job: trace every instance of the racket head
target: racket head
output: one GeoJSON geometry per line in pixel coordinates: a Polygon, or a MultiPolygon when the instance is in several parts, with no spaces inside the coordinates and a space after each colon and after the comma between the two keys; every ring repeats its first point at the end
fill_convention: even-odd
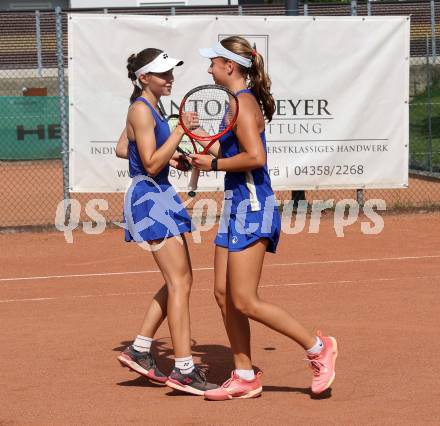
{"type": "MultiPolygon", "coordinates": [[[[203,148],[186,134],[185,134],[179,144],[176,150],[180,153],[186,155],[196,154],[200,152],[203,148]]],[[[176,126],[180,123],[179,114],[173,114],[167,117],[167,119],[171,133],[176,126]]]]}
{"type": "Polygon", "coordinates": [[[186,134],[192,139],[202,141],[212,141],[217,140],[233,128],[237,119],[239,110],[238,98],[232,91],[221,85],[212,84],[199,86],[189,91],[182,99],[179,110],[179,115],[180,123],[186,134]],[[203,134],[198,134],[187,128],[183,119],[184,112],[196,112],[198,116],[200,127],[203,131],[203,134]]]}

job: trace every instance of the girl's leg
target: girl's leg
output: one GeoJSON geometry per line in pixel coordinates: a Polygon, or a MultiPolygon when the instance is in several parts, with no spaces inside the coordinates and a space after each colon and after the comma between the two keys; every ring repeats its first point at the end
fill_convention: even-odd
{"type": "Polygon", "coordinates": [[[215,246],[214,269],[214,295],[217,303],[220,309],[225,327],[226,327],[225,319],[226,317],[226,299],[227,277],[227,269],[228,249],[224,247],[215,246]]]}
{"type": "Polygon", "coordinates": [[[163,246],[158,250],[152,252],[167,284],[167,306],[166,311],[168,315],[168,322],[175,355],[176,359],[191,356],[190,337],[190,328],[189,299],[192,282],[192,273],[190,257],[186,241],[184,235],[182,235],[183,244],[176,238],[169,238],[163,246]]]}
{"type": "Polygon", "coordinates": [[[190,257],[185,237],[182,235],[183,244],[176,238],[169,238],[159,250],[153,252],[154,257],[162,273],[167,284],[168,290],[167,310],[169,327],[175,355],[175,367],[165,383],[175,389],[192,394],[203,395],[205,391],[217,388],[217,385],[208,383],[202,370],[194,365],[191,353],[189,299],[192,282],[192,271],[190,257]]]}
{"type": "MultiPolygon", "coordinates": [[[[234,364],[236,369],[232,374],[231,379],[227,380],[220,388],[209,391],[205,393],[205,398],[212,400],[229,400],[235,398],[254,398],[261,394],[262,390],[262,386],[260,378],[261,371],[255,376],[252,366],[250,344],[250,330],[249,321],[246,312],[240,311],[233,302],[233,285],[236,281],[230,269],[230,257],[232,253],[228,252],[228,249],[217,246],[215,254],[215,296],[220,307],[233,354],[234,360],[234,364]]],[[[254,252],[251,257],[244,260],[254,266],[244,265],[248,273],[245,276],[244,281],[250,280],[258,285],[259,280],[261,273],[262,262],[264,255],[253,258],[254,252]]]]}
{"type": "Polygon", "coordinates": [[[166,285],[163,285],[153,298],[148,308],[139,334],[134,341],[132,345],[126,348],[123,353],[118,356],[118,359],[123,365],[155,382],[164,383],[167,381],[167,376],[160,371],[157,366],[154,358],[150,351],[152,340],[158,328],[166,317],[167,311],[167,303],[168,293],[166,285]]]}
{"type": "Polygon", "coordinates": [[[215,282],[214,291],[216,300],[220,308],[227,333],[233,351],[234,363],[237,369],[248,370],[252,369],[250,341],[250,327],[248,318],[240,312],[234,306],[227,290],[229,285],[227,277],[228,257],[228,249],[223,247],[216,246],[215,253],[215,282]]]}
{"type": "Polygon", "coordinates": [[[143,336],[153,338],[158,329],[165,319],[167,315],[167,307],[168,291],[167,286],[165,283],[158,291],[152,300],[148,308],[143,321],[139,335],[143,336]]]}
{"type": "MultiPolygon", "coordinates": [[[[219,273],[216,272],[216,297],[221,308],[226,305],[225,323],[234,356],[235,365],[237,369],[252,369],[249,345],[249,323],[242,321],[243,316],[256,320],[296,341],[308,351],[308,357],[314,373],[311,391],[318,394],[329,388],[335,377],[335,361],[338,353],[336,340],[331,337],[321,337],[321,343],[285,311],[277,306],[262,301],[258,296],[258,286],[268,241],[262,239],[241,252],[228,252],[226,279],[226,299],[223,295],[221,280],[224,279],[224,253],[218,251],[218,262],[215,267],[220,267],[219,273]],[[311,348],[315,351],[316,346],[321,346],[317,353],[312,353],[311,348]]],[[[231,379],[224,384],[221,388],[206,392],[205,397],[211,400],[229,400],[235,398],[253,398],[261,393],[262,387],[259,375],[250,381],[234,372],[231,379]]]]}
{"type": "MultiPolygon", "coordinates": [[[[238,252],[230,252],[228,259],[228,271],[229,293],[236,310],[246,317],[253,319],[292,339],[301,345],[304,349],[308,349],[314,346],[316,342],[316,338],[310,333],[288,313],[278,306],[262,301],[258,296],[258,285],[260,280],[261,272],[268,241],[265,239],[260,239],[254,244],[242,251],[238,252]]],[[[234,333],[246,333],[242,323],[238,322],[236,323],[232,322],[230,326],[235,329],[234,333]]],[[[247,366],[251,365],[249,358],[247,366]]]]}
{"type": "MultiPolygon", "coordinates": [[[[332,336],[319,336],[319,340],[310,333],[284,310],[277,306],[263,301],[258,296],[257,290],[267,244],[267,240],[260,240],[242,252],[229,253],[228,264],[228,273],[229,289],[232,300],[236,309],[244,315],[257,321],[289,337],[301,345],[307,352],[308,358],[313,371],[312,392],[318,394],[323,392],[330,387],[335,377],[335,364],[338,353],[337,342],[332,336]]],[[[230,326],[238,329],[242,326],[237,322],[230,326]]]]}

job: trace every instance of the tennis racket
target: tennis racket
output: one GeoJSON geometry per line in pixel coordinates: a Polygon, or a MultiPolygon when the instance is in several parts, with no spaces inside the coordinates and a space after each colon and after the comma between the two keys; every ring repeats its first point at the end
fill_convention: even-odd
{"type": "MultiPolygon", "coordinates": [[[[203,85],[190,90],[182,99],[179,110],[179,122],[191,142],[194,154],[207,154],[212,145],[224,135],[232,129],[237,119],[239,108],[238,99],[236,95],[228,89],[219,85],[203,85]],[[196,129],[189,129],[184,119],[184,114],[193,112],[197,114],[200,127],[196,129]],[[198,149],[201,144],[203,149],[198,149]]],[[[200,173],[199,169],[193,168],[188,187],[190,196],[194,196],[198,185],[198,181],[200,173]]]]}

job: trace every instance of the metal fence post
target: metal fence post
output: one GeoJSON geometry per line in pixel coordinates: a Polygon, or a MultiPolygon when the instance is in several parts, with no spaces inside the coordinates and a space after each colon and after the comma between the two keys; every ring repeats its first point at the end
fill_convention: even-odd
{"type": "MultiPolygon", "coordinates": [[[[356,192],[356,197],[357,203],[361,206],[365,205],[364,204],[364,190],[362,189],[357,189],[356,192]]],[[[351,16],[357,16],[357,0],[352,0],[351,3],[351,16]]],[[[369,11],[371,11],[371,8],[370,3],[368,0],[369,11]]]]}
{"type": "MultiPolygon", "coordinates": [[[[299,14],[298,1],[299,0],[286,0],[285,3],[286,9],[285,14],[291,16],[296,16],[299,14]]],[[[297,190],[295,191],[291,191],[291,198],[293,202],[293,208],[296,209],[298,208],[299,202],[305,200],[305,191],[303,190],[297,190]]]]}
{"type": "Polygon", "coordinates": [[[356,192],[356,200],[360,207],[363,207],[364,205],[364,190],[362,189],[357,189],[356,192]]]}
{"type": "Polygon", "coordinates": [[[239,5],[238,8],[238,15],[241,15],[239,16],[243,15],[243,10],[242,5],[239,5]]]}
{"type": "Polygon", "coordinates": [[[308,16],[308,3],[309,2],[305,1],[303,6],[304,10],[303,8],[303,14],[304,16],[308,16]]]}
{"type": "Polygon", "coordinates": [[[435,18],[435,1],[431,0],[431,18],[432,38],[432,49],[433,65],[437,64],[436,63],[436,37],[435,18]]]}
{"type": "Polygon", "coordinates": [[[37,10],[35,12],[36,38],[37,59],[38,73],[39,77],[42,77],[42,67],[43,69],[42,60],[42,54],[41,33],[40,12],[41,11],[37,10]]]}
{"type": "Polygon", "coordinates": [[[58,80],[58,91],[59,99],[60,119],[62,150],[63,182],[63,192],[65,203],[66,220],[69,220],[70,213],[69,211],[70,204],[68,201],[70,197],[69,190],[69,154],[68,131],[68,127],[66,109],[65,86],[64,67],[63,42],[62,18],[61,9],[59,6],[55,8],[56,20],[56,36],[57,58],[58,80]]]}
{"type": "Polygon", "coordinates": [[[353,16],[357,16],[357,0],[352,0],[351,3],[351,15],[353,16]]]}
{"type": "Polygon", "coordinates": [[[428,131],[428,136],[427,159],[427,169],[432,173],[432,153],[433,149],[432,142],[432,96],[431,89],[432,81],[431,70],[431,66],[429,62],[429,37],[427,34],[426,39],[426,61],[427,77],[426,75],[427,81],[427,99],[428,131]]]}
{"type": "Polygon", "coordinates": [[[295,16],[297,16],[299,11],[299,0],[285,0],[286,11],[286,15],[295,16]]]}
{"type": "Polygon", "coordinates": [[[367,14],[368,16],[372,16],[372,11],[371,0],[367,0],[367,14]]]}

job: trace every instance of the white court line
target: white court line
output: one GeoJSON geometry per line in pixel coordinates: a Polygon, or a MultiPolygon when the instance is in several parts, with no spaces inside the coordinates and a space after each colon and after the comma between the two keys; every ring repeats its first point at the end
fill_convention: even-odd
{"type": "MultiPolygon", "coordinates": [[[[294,287],[316,286],[320,285],[337,284],[351,284],[368,283],[381,282],[400,281],[404,279],[422,280],[427,279],[435,279],[440,278],[440,275],[431,276],[404,277],[367,279],[359,280],[344,280],[324,282],[306,282],[292,283],[270,284],[264,284],[259,286],[259,288],[294,287]]],[[[44,298],[9,299],[0,300],[0,303],[34,302],[63,300],[74,299],[79,299],[105,297],[112,297],[143,296],[156,294],[157,290],[152,292],[134,292],[118,293],[96,294],[92,294],[71,296],[44,298]]],[[[200,289],[193,289],[192,292],[200,292],[213,291],[213,288],[204,288],[200,289]]]]}
{"type": "MultiPolygon", "coordinates": [[[[306,262],[277,263],[271,264],[264,264],[264,267],[295,266],[302,265],[333,264],[344,263],[367,262],[396,261],[428,259],[435,258],[440,258],[440,254],[438,255],[412,256],[399,257],[379,258],[347,259],[343,260],[314,261],[306,262]]],[[[22,277],[0,278],[0,282],[22,281],[37,280],[59,279],[68,278],[82,278],[91,277],[108,276],[155,273],[160,273],[160,270],[155,270],[132,271],[120,272],[97,273],[83,274],[74,274],[58,275],[40,276],[22,277]]],[[[213,267],[202,267],[198,268],[193,268],[193,271],[202,271],[213,270],[213,267]]]]}
{"type": "MultiPolygon", "coordinates": [[[[42,276],[20,277],[4,278],[0,278],[0,282],[11,281],[41,280],[53,279],[70,278],[79,278],[92,277],[107,276],[122,275],[139,274],[156,273],[160,273],[160,270],[143,270],[141,271],[135,271],[115,272],[101,273],[79,274],[58,275],[42,276]]],[[[200,268],[193,268],[193,271],[213,270],[213,267],[202,267],[200,268]]]]}

